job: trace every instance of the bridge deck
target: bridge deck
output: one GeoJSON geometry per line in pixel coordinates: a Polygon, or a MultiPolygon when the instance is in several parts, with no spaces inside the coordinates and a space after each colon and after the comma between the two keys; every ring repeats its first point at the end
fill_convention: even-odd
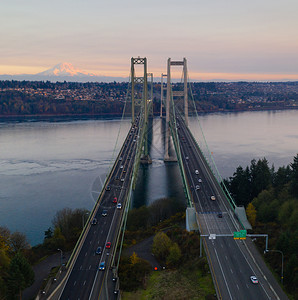
{"type": "Polygon", "coordinates": [[[192,203],[196,210],[199,227],[202,235],[212,235],[216,239],[203,238],[204,245],[217,292],[218,299],[248,299],[258,299],[262,300],[267,299],[288,299],[264,263],[251,241],[235,240],[231,237],[217,236],[215,235],[232,235],[234,231],[238,231],[242,229],[235,216],[231,206],[214,176],[190,131],[186,126],[182,118],[179,116],[175,119],[179,125],[177,128],[179,144],[184,172],[192,203]],[[251,284],[250,275],[256,275],[259,280],[259,284],[251,284]]]}

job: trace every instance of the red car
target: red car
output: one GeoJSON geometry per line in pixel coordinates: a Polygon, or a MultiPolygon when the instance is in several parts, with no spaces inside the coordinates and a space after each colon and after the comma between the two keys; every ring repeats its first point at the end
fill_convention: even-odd
{"type": "Polygon", "coordinates": [[[109,249],[111,248],[111,242],[107,242],[106,244],[106,248],[109,249]]]}
{"type": "Polygon", "coordinates": [[[112,201],[113,203],[117,203],[117,197],[114,197],[112,201]]]}

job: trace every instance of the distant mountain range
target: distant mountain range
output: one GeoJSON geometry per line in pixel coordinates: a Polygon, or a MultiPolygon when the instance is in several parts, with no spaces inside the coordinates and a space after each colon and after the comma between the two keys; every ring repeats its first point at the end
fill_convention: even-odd
{"type": "Polygon", "coordinates": [[[35,74],[8,75],[0,75],[0,80],[17,80],[42,81],[61,82],[65,81],[70,82],[114,82],[112,81],[121,82],[125,82],[130,78],[120,77],[98,76],[94,74],[83,71],[75,68],[72,64],[66,62],[55,65],[54,67],[42,72],[35,74]]]}

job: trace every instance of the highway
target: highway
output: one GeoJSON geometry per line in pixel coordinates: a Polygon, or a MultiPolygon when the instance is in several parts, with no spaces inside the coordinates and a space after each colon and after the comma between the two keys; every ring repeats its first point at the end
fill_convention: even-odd
{"type": "Polygon", "coordinates": [[[108,179],[107,180],[104,189],[99,198],[96,207],[88,225],[86,232],[79,249],[70,266],[68,276],[60,293],[59,299],[65,300],[84,299],[113,299],[117,297],[114,293],[116,283],[113,283],[110,268],[111,261],[114,253],[118,233],[131,181],[133,170],[137,145],[137,141],[139,137],[139,117],[132,126],[128,134],[108,179]],[[101,254],[96,254],[97,247],[101,247],[101,254]],[[100,263],[104,263],[104,270],[99,269],[100,263]],[[111,248],[106,248],[107,242],[111,242],[111,248]],[[91,223],[94,217],[97,221],[96,225],[91,223]],[[122,208],[117,208],[118,203],[121,203],[122,208]]]}
{"type": "Polygon", "coordinates": [[[266,266],[250,239],[244,240],[234,240],[233,237],[223,237],[218,235],[226,235],[242,229],[234,215],[231,207],[206,162],[200,150],[181,117],[179,115],[176,119],[177,130],[180,143],[180,148],[185,174],[190,190],[193,204],[198,214],[198,218],[200,227],[200,234],[205,235],[216,234],[216,239],[203,238],[204,246],[215,285],[217,295],[219,299],[232,299],[236,300],[245,299],[249,300],[282,299],[288,299],[266,266]],[[258,284],[253,284],[249,278],[254,274],[259,280],[258,284]],[[215,196],[215,200],[211,200],[211,196],[215,196]]]}

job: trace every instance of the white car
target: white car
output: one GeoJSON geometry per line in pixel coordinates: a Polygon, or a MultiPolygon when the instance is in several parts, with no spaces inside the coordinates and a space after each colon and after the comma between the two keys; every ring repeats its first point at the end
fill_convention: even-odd
{"type": "Polygon", "coordinates": [[[217,200],[216,199],[214,195],[213,195],[209,198],[213,201],[217,200]]]}
{"type": "Polygon", "coordinates": [[[253,284],[258,284],[258,280],[256,276],[250,276],[250,279],[253,284]]]}
{"type": "Polygon", "coordinates": [[[198,180],[199,183],[202,183],[202,179],[200,177],[198,180]]]}
{"type": "Polygon", "coordinates": [[[199,171],[197,170],[195,170],[195,174],[198,175],[199,173],[199,171]]]}
{"type": "Polygon", "coordinates": [[[200,190],[200,186],[198,185],[197,184],[195,188],[197,189],[195,190],[200,190]]]}
{"type": "Polygon", "coordinates": [[[117,204],[117,209],[121,209],[122,208],[122,204],[120,203],[117,204]]]}

